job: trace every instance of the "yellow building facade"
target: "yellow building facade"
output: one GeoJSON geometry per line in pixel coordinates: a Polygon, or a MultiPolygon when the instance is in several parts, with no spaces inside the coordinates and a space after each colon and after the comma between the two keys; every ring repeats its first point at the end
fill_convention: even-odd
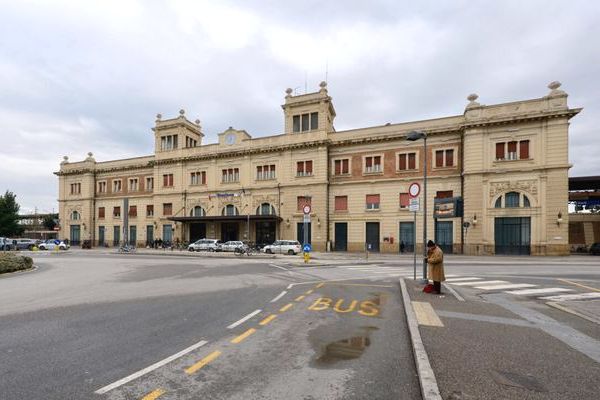
{"type": "Polygon", "coordinates": [[[117,246],[126,240],[142,247],[158,239],[167,242],[188,242],[203,238],[249,241],[264,245],[278,239],[304,241],[304,206],[310,205],[308,239],[315,251],[370,251],[392,252],[421,250],[423,223],[422,207],[416,214],[409,209],[411,182],[423,186],[424,160],[427,165],[428,237],[440,243],[446,252],[473,254],[522,254],[545,255],[568,254],[568,121],[581,110],[568,108],[567,95],[556,81],[549,85],[550,92],[542,98],[486,106],[477,102],[477,95],[470,95],[463,114],[441,118],[340,131],[334,129],[336,113],[324,81],[317,92],[294,96],[288,88],[283,106],[284,131],[281,135],[252,138],[246,131],[231,128],[219,134],[217,143],[204,145],[201,125],[187,119],[182,109],[176,118],[164,119],[158,114],[154,128],[155,146],[153,155],[130,159],[97,162],[90,152],[84,161],[71,162],[65,157],[58,172],[59,186],[60,237],[76,243],[87,239],[98,245],[117,246]],[[422,141],[406,141],[408,133],[416,131],[427,135],[427,154],[422,141]]]}

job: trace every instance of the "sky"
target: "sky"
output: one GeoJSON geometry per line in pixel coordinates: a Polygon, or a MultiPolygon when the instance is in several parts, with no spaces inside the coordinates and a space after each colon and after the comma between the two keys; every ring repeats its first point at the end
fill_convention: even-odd
{"type": "Polygon", "coordinates": [[[299,94],[318,90],[319,82],[326,79],[337,113],[335,128],[339,130],[463,114],[469,93],[477,93],[481,104],[492,104],[546,96],[549,82],[559,80],[572,108],[583,107],[583,112],[571,120],[569,145],[571,176],[599,175],[600,125],[600,1],[357,1],[204,1],[198,0],[0,1],[0,191],[14,191],[23,212],[57,210],[58,179],[54,174],[65,154],[72,161],[82,161],[90,151],[98,161],[148,155],[154,150],[152,129],[157,112],[170,119],[184,109],[189,120],[201,119],[206,144],[216,142],[217,134],[232,126],[256,137],[282,133],[285,89],[289,87],[299,94]]]}

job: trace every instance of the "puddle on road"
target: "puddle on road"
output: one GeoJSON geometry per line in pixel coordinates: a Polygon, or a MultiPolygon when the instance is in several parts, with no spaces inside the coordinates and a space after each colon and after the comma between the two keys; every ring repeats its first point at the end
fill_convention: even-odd
{"type": "Polygon", "coordinates": [[[334,341],[323,346],[321,353],[317,355],[316,362],[320,364],[331,364],[341,360],[348,360],[360,358],[371,343],[370,332],[379,328],[370,326],[368,327],[363,327],[360,329],[362,334],[348,338],[334,341]]]}

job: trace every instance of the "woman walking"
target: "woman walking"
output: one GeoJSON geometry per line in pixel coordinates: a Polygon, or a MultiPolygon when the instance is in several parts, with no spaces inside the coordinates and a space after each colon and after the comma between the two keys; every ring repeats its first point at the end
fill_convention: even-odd
{"type": "Polygon", "coordinates": [[[443,260],[443,252],[433,241],[429,240],[427,244],[428,251],[427,252],[428,274],[428,279],[433,280],[434,287],[433,292],[437,294],[441,294],[441,282],[445,281],[444,269],[443,260]]]}

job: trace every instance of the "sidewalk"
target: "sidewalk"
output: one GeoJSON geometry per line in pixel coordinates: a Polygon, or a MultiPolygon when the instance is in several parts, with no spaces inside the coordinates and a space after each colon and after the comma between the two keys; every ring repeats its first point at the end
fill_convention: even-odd
{"type": "Polygon", "coordinates": [[[405,280],[407,291],[419,324],[419,330],[443,399],[495,399],[552,399],[559,400],[597,398],[600,387],[600,347],[595,348],[600,338],[600,331],[592,329],[596,337],[589,337],[533,308],[528,308],[523,304],[513,303],[498,293],[487,295],[479,301],[460,301],[447,291],[442,296],[422,293],[422,285],[412,280],[405,280]]]}

